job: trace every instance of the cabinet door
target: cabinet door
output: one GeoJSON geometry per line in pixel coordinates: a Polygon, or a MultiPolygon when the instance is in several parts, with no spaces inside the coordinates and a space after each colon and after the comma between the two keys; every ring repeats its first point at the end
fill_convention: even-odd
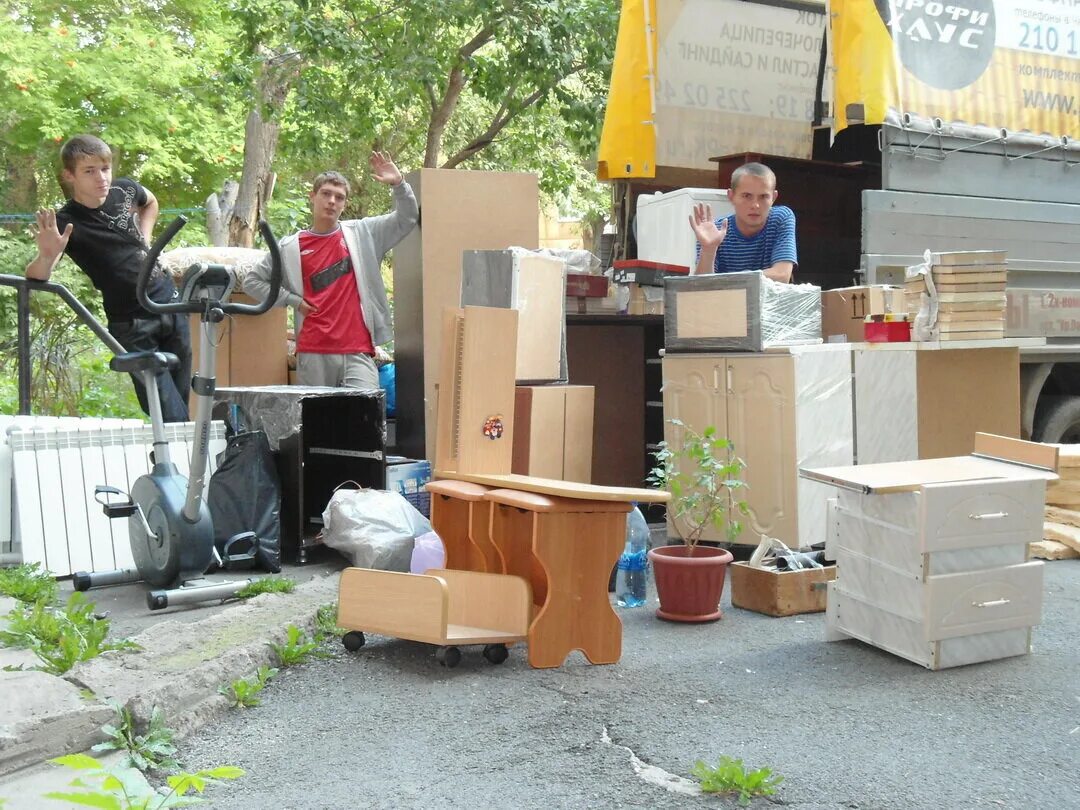
{"type": "MultiPolygon", "coordinates": [[[[680,447],[683,429],[669,423],[671,419],[678,419],[688,426],[699,432],[710,426],[715,427],[720,435],[725,435],[727,420],[727,406],[723,383],[724,367],[722,358],[690,355],[670,356],[663,357],[663,378],[664,438],[671,447],[680,447]]],[[[669,536],[685,536],[690,529],[681,520],[677,528],[672,522],[669,509],[668,530],[669,536]]],[[[708,528],[701,537],[706,540],[727,540],[722,534],[708,528]]]]}
{"type": "Polygon", "coordinates": [[[757,545],[762,533],[777,538],[792,547],[798,547],[797,514],[797,466],[795,436],[795,406],[794,363],[790,356],[772,356],[727,357],[724,382],[727,387],[727,436],[733,442],[736,454],[747,463],[744,478],[748,485],[744,497],[751,513],[742,519],[743,530],[737,542],[757,545]]]}

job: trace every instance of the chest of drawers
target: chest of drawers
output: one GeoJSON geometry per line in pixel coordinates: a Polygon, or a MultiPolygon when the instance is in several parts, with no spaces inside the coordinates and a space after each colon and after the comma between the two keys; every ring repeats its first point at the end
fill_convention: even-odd
{"type": "Polygon", "coordinates": [[[1048,470],[971,457],[972,464],[965,467],[962,459],[907,462],[903,474],[886,485],[865,485],[878,469],[902,465],[867,465],[851,468],[837,497],[828,501],[827,556],[837,560],[837,579],[828,586],[826,620],[828,641],[853,637],[934,670],[1029,653],[1032,628],[1041,620],[1043,563],[1028,560],[1028,543],[1041,539],[1046,480],[1057,477],[1048,470]],[[954,475],[940,474],[944,465],[958,461],[954,475]]]}

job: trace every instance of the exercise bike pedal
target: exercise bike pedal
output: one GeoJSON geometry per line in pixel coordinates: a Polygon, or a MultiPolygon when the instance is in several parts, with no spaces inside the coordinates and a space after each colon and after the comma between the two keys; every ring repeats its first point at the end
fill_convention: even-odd
{"type": "Polygon", "coordinates": [[[103,485],[97,485],[94,494],[95,500],[102,505],[104,514],[110,519],[123,518],[129,517],[136,513],[138,507],[130,497],[115,487],[103,485]],[[123,501],[111,501],[108,496],[117,496],[124,497],[123,501]]]}
{"type": "Polygon", "coordinates": [[[237,534],[231,537],[225,542],[224,547],[219,559],[220,568],[227,571],[243,570],[255,568],[258,562],[259,539],[255,532],[248,531],[237,534]]]}

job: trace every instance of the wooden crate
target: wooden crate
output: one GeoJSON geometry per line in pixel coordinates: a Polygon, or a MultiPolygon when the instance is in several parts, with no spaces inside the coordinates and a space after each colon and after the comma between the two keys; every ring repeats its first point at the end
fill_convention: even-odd
{"type": "Polygon", "coordinates": [[[732,604],[737,607],[777,617],[807,613],[824,612],[826,608],[826,591],[823,584],[836,578],[836,565],[828,566],[824,568],[793,571],[781,571],[752,567],[746,562],[734,562],[730,567],[732,604]]]}

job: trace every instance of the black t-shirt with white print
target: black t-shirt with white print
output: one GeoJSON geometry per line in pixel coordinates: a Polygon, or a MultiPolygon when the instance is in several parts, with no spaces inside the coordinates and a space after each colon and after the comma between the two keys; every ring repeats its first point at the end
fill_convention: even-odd
{"type": "MultiPolygon", "coordinates": [[[[103,205],[91,209],[71,199],[57,213],[57,226],[61,234],[69,222],[75,226],[65,251],[75,264],[89,276],[95,286],[102,294],[105,313],[110,322],[155,317],[139,305],[136,293],[138,275],[149,251],[138,225],[136,209],[145,204],[148,198],[146,189],[134,181],[124,178],[114,179],[103,205]]],[[[147,292],[151,300],[164,303],[173,299],[175,288],[171,280],[158,265],[148,284],[147,292]]]]}

